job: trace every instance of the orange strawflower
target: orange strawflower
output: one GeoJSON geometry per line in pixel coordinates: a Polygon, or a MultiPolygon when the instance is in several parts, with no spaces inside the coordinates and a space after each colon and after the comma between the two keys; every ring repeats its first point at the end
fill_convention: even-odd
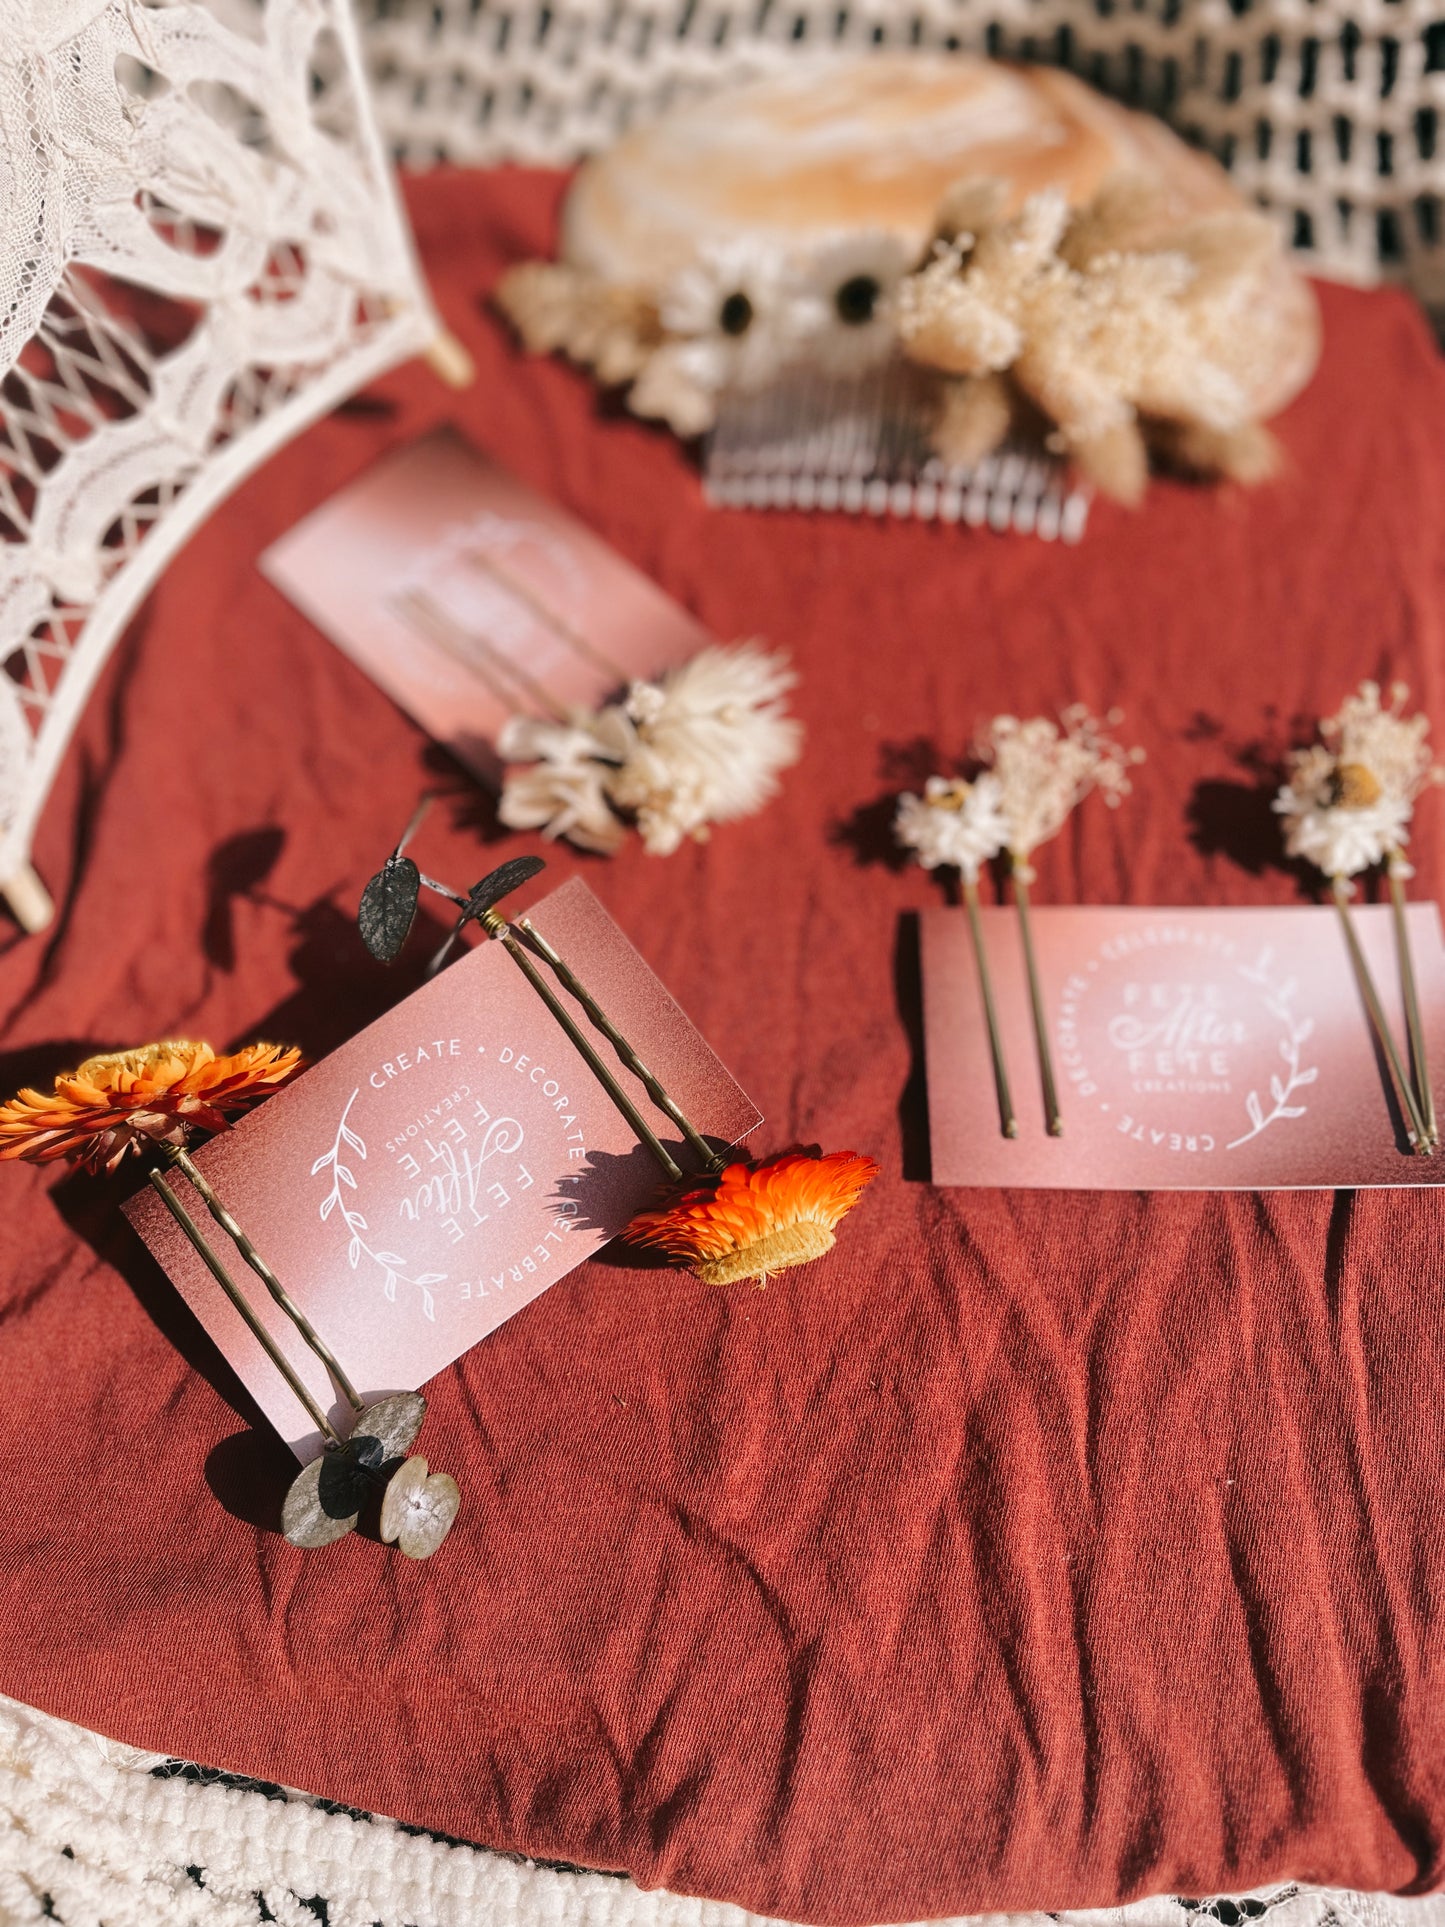
{"type": "Polygon", "coordinates": [[[303,1065],[299,1050],[260,1042],[229,1056],[218,1056],[208,1043],[168,1041],[88,1058],[75,1072],[57,1076],[52,1094],[26,1089],[0,1108],[0,1158],[48,1162],[65,1157],[92,1171],[114,1170],[127,1153],[147,1143],[182,1143],[193,1128],[214,1132],[228,1127],[228,1113],[242,1111],[295,1075],[303,1065]]]}
{"type": "Polygon", "coordinates": [[[826,1253],[835,1243],[834,1227],[850,1211],[879,1168],[871,1159],[849,1151],[822,1155],[816,1147],[782,1153],[768,1159],[735,1162],[709,1177],[690,1178],[665,1206],[636,1215],[622,1235],[631,1241],[661,1249],[708,1284],[724,1285],[749,1279],[765,1282],[772,1274],[810,1261],[826,1253]]]}

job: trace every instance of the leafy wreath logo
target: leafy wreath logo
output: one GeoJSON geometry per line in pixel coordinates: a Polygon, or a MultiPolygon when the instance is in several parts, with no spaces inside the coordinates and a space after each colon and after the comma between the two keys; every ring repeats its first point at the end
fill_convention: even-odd
{"type": "Polygon", "coordinates": [[[1307,1105],[1290,1102],[1298,1090],[1317,1081],[1318,1066],[1301,1067],[1301,1049],[1314,1031],[1313,1019],[1296,1016],[1291,1007],[1299,985],[1293,977],[1276,986],[1270,978],[1273,949],[1266,946],[1253,966],[1239,966],[1238,975],[1260,991],[1265,1008],[1280,1024],[1283,1030],[1278,1049],[1287,1073],[1271,1072],[1269,1087],[1273,1108],[1267,1113],[1257,1090],[1251,1089],[1244,1103],[1252,1127],[1225,1147],[1232,1150],[1250,1142],[1277,1121],[1306,1116],[1307,1105]]]}
{"type": "Polygon", "coordinates": [[[349,1124],[349,1115],[360,1091],[354,1090],[344,1109],[332,1147],[313,1163],[312,1176],[331,1170],[331,1186],[318,1211],[322,1222],[338,1211],[349,1236],[348,1258],[352,1269],[357,1270],[363,1258],[383,1274],[383,1291],[387,1300],[395,1303],[399,1283],[419,1290],[423,1312],[427,1319],[435,1322],[435,1301],[430,1287],[445,1282],[447,1275],[428,1271],[411,1276],[406,1258],[393,1252],[374,1248],[370,1242],[368,1221],[346,1193],[357,1193],[357,1180],[351,1169],[342,1161],[343,1146],[348,1147],[362,1161],[368,1156],[365,1142],[349,1124]]]}

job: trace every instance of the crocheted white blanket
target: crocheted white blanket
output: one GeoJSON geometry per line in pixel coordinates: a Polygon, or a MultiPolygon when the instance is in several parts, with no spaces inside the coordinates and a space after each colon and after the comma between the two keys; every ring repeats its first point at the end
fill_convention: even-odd
{"type": "MultiPolygon", "coordinates": [[[[0,1927],[59,1922],[64,1927],[252,1927],[267,1918],[289,1927],[453,1927],[782,1927],[727,1904],[641,1890],[624,1877],[549,1867],[403,1829],[392,1822],[144,1753],[0,1697],[0,1927]]],[[[1445,1927],[1445,1898],[1401,1899],[1286,1884],[1232,1899],[1151,1898],[1124,1908],[1086,1912],[978,1917],[977,1927],[1256,1927],[1267,1913],[1270,1927],[1445,1927]]]]}

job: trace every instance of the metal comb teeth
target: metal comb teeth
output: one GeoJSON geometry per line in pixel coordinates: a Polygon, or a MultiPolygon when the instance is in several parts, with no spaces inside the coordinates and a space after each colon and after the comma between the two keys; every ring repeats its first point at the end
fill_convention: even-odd
{"type": "Polygon", "coordinates": [[[929,380],[904,361],[895,361],[865,373],[844,377],[805,367],[787,371],[765,390],[726,397],[704,448],[703,476],[706,498],[716,506],[795,509],[945,521],[1077,543],[1085,530],[1090,492],[1070,479],[1066,464],[1035,450],[1006,447],[970,468],[949,468],[928,445],[929,380]]]}

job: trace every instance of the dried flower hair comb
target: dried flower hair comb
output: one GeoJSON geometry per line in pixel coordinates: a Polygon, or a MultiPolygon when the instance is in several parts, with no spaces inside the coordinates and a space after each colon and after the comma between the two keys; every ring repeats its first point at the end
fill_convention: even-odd
{"type": "Polygon", "coordinates": [[[1272,805],[1283,821],[1286,854],[1316,866],[1328,880],[1366,1011],[1393,1081],[1416,1153],[1430,1156],[1439,1145],[1439,1133],[1405,910],[1404,882],[1414,873],[1404,853],[1416,799],[1425,789],[1445,782],[1445,771],[1434,764],[1426,740],[1430,724],[1424,715],[1406,716],[1407,686],[1392,684],[1387,705],[1376,682],[1366,681],[1342,703],[1337,714],[1319,721],[1320,742],[1292,753],[1288,777],[1272,805]],[[1386,870],[1408,1035],[1410,1075],[1405,1072],[1349,912],[1357,876],[1383,864],[1386,870]]]}
{"type": "Polygon", "coordinates": [[[634,1216],[623,1237],[659,1249],[707,1283],[723,1284],[767,1277],[820,1257],[833,1245],[835,1228],[878,1170],[872,1160],[852,1152],[821,1154],[818,1148],[792,1149],[768,1159],[738,1159],[707,1141],[570,966],[524,915],[511,922],[497,906],[546,866],[536,857],[517,858],[499,867],[464,894],[423,873],[405,850],[427,806],[424,802],[406,833],[363,892],[358,918],[363,941],[380,962],[397,958],[412,928],[422,886],[441,896],[458,910],[456,923],[430,967],[438,970],[469,923],[502,945],[579,1053],[629,1128],[659,1166],[669,1190],[657,1207],[634,1216]],[[687,1173],[657,1134],[635,1097],[602,1056],[588,1029],[602,1037],[652,1105],[678,1129],[700,1169],[687,1173]],[[582,1022],[558,990],[580,1007],[582,1022]]]}
{"type": "Polygon", "coordinates": [[[459,1505],[459,1491],[448,1475],[429,1473],[425,1459],[405,1456],[421,1428],[427,1401],[414,1392],[365,1403],[338,1361],[190,1156],[188,1147],[199,1134],[214,1134],[297,1075],[304,1066],[299,1051],[261,1042],[224,1057],[202,1042],[168,1041],[88,1058],[75,1072],[57,1076],[51,1093],[26,1089],[0,1108],[0,1160],[63,1161],[92,1172],[113,1171],[132,1153],[153,1159],[147,1179],[323,1438],[323,1452],[295,1478],[282,1508],[283,1533],[292,1544],[308,1549],[332,1543],[352,1531],[372,1490],[382,1493],[381,1532],[410,1558],[427,1558],[448,1535],[459,1505]],[[186,1179],[242,1260],[326,1368],[352,1416],[346,1436],[320,1405],[261,1322],[244,1289],[196,1221],[171,1180],[172,1172],[186,1179]]]}
{"type": "Polygon", "coordinates": [[[1207,159],[1064,75],[957,54],[934,58],[912,48],[761,76],[700,100],[689,94],[581,166],[566,195],[558,260],[522,262],[503,277],[495,296],[529,351],[564,354],[625,395],[627,408],[688,438],[706,434],[705,485],[714,502],[921,516],[1077,538],[1092,488],[1132,503],[1143,495],[1151,463],[1251,485],[1271,473],[1278,455],[1265,424],[1307,381],[1319,353],[1316,306],[1269,224],[1207,159]]]}
{"type": "Polygon", "coordinates": [[[1116,710],[1101,721],[1079,704],[1063,711],[1058,723],[1044,717],[1022,721],[1008,714],[994,717],[981,733],[975,749],[981,772],[971,781],[934,775],[920,796],[906,792],[900,799],[895,820],[895,837],[925,869],[958,868],[977,965],[1003,1135],[1014,1138],[1017,1129],[979,916],[977,879],[984,864],[1006,855],[1017,908],[1048,1132],[1061,1136],[1063,1124],[1030,923],[1030,886],[1036,876],[1030,859],[1035,849],[1058,833],[1075,807],[1094,790],[1115,808],[1130,789],[1128,770],[1143,759],[1143,750],[1123,748],[1105,732],[1122,719],[1116,710]]]}

